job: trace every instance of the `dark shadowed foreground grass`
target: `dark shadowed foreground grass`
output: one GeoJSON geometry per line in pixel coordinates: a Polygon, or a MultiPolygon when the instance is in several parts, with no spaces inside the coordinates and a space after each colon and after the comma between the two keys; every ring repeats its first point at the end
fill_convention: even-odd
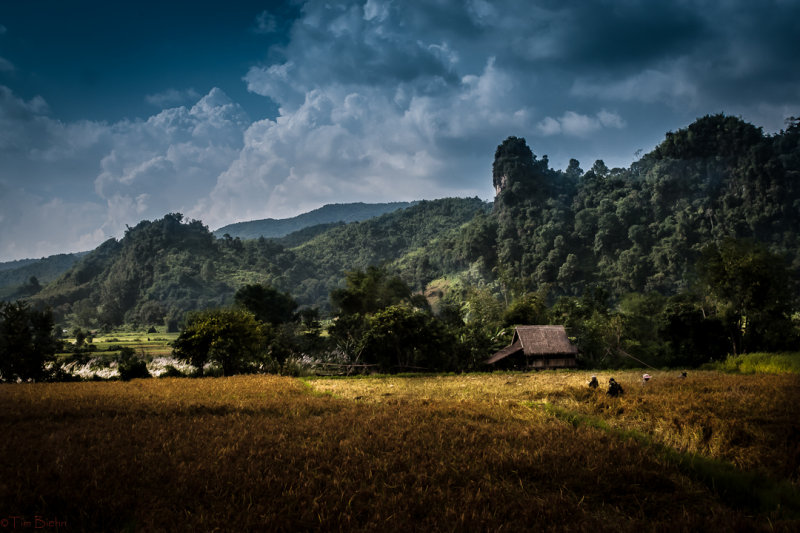
{"type": "Polygon", "coordinates": [[[526,403],[546,396],[597,409],[570,384],[575,374],[543,374],[531,376],[516,375],[309,381],[310,386],[289,378],[251,376],[230,378],[138,380],[132,382],[12,385],[0,387],[0,499],[3,515],[56,521],[64,531],[282,531],[315,530],[370,531],[625,530],[711,531],[793,529],[800,524],[776,510],[759,514],[734,508],[711,489],[650,448],[590,425],[567,423],[526,403]]]}

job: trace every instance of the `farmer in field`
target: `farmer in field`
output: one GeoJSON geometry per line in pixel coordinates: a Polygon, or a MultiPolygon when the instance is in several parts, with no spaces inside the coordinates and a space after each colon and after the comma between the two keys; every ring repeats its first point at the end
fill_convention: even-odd
{"type": "Polygon", "coordinates": [[[588,386],[593,389],[598,389],[596,388],[600,385],[595,375],[593,375],[588,383],[588,386]]]}
{"type": "Polygon", "coordinates": [[[609,387],[607,393],[609,396],[616,397],[623,394],[624,392],[621,386],[617,383],[613,377],[609,381],[609,387]]]}

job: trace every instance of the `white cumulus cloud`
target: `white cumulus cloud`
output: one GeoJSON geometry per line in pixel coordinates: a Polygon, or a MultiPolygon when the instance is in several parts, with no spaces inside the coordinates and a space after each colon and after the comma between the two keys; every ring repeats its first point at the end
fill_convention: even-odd
{"type": "MultiPolygon", "coordinates": [[[[239,157],[220,177],[210,197],[201,201],[191,213],[203,213],[211,226],[253,218],[291,216],[329,202],[406,200],[457,195],[490,197],[490,154],[512,126],[522,130],[529,127],[532,113],[511,96],[518,89],[513,79],[489,57],[481,70],[464,76],[455,84],[431,78],[432,87],[409,83],[392,86],[357,84],[330,84],[305,91],[302,104],[295,107],[290,98],[284,100],[279,118],[254,122],[245,135],[245,145],[239,157]]],[[[291,71],[304,68],[288,62],[276,67],[260,71],[264,81],[251,76],[250,81],[259,91],[280,99],[274,88],[275,80],[291,84],[291,71]]]]}
{"type": "Polygon", "coordinates": [[[571,89],[572,94],[583,97],[598,97],[606,100],[629,101],[635,101],[648,103],[661,102],[674,106],[685,105],[689,102],[694,106],[698,96],[698,89],[693,81],[687,77],[686,66],[677,63],[662,70],[649,69],[631,74],[622,78],[617,78],[609,80],[603,79],[580,78],[576,80],[571,89]]]}
{"type": "Polygon", "coordinates": [[[0,260],[93,248],[105,239],[120,235],[126,224],[134,224],[144,218],[157,218],[170,211],[188,211],[214,188],[217,178],[241,153],[244,132],[251,122],[242,109],[218,89],[213,89],[193,105],[166,109],[144,120],[125,120],[112,124],[88,121],[65,123],[49,117],[47,103],[39,97],[26,101],[17,97],[8,89],[0,86],[0,208],[4,216],[0,223],[0,260]]]}

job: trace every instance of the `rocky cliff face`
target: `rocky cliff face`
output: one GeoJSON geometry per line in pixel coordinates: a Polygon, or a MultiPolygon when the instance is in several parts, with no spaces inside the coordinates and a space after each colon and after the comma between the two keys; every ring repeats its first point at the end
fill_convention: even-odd
{"type": "Polygon", "coordinates": [[[499,176],[494,179],[494,184],[496,195],[497,197],[508,185],[508,176],[504,174],[499,176]]]}

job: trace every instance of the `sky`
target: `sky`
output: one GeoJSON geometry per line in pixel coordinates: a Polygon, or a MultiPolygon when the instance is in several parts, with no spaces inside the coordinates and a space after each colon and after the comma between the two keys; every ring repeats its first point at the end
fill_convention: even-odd
{"type": "Polygon", "coordinates": [[[610,167],[626,167],[672,132],[707,114],[722,113],[743,118],[771,134],[783,128],[787,117],[800,115],[800,0],[501,0],[394,0],[178,1],[0,0],[0,262],[88,250],[141,221],[177,211],[214,229],[243,220],[290,217],[330,203],[404,201],[459,196],[493,199],[491,167],[496,147],[508,136],[524,137],[534,153],[562,170],[573,157],[587,170],[599,158],[610,167]]]}

